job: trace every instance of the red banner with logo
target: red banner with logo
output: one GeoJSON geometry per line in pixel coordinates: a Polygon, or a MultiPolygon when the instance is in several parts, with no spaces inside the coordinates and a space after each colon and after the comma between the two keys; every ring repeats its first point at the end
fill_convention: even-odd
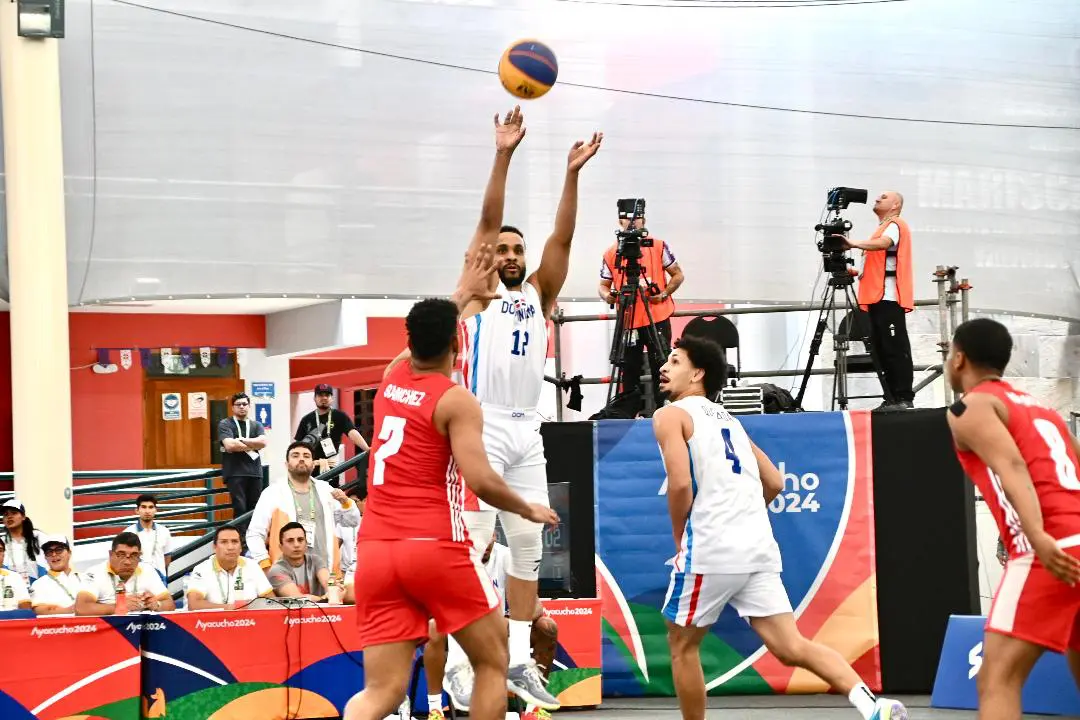
{"type": "MultiPolygon", "coordinates": [[[[340,714],[349,698],[363,687],[363,656],[359,649],[354,606],[322,607],[287,610],[181,612],[101,618],[52,618],[0,621],[0,644],[9,660],[0,681],[0,718],[7,720],[137,720],[141,718],[194,718],[217,720],[332,717],[340,714]]],[[[559,627],[559,646],[550,686],[567,707],[600,704],[600,612],[597,600],[547,600],[544,605],[559,627]]]]}

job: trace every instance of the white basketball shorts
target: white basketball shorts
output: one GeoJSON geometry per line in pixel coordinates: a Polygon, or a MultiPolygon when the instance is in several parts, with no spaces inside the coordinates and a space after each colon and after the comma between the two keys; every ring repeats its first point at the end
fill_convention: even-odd
{"type": "Polygon", "coordinates": [[[779,573],[771,572],[761,572],[746,574],[695,574],[673,570],[662,612],[666,619],[677,625],[685,627],[708,627],[715,623],[724,607],[730,603],[743,618],[767,617],[792,612],[791,605],[779,573]]]}
{"type": "MultiPolygon", "coordinates": [[[[488,460],[494,470],[503,477],[509,487],[514,490],[530,503],[548,504],[547,474],[543,443],[539,430],[540,422],[533,411],[515,411],[485,405],[483,439],[488,460]]],[[[465,511],[493,511],[494,508],[467,491],[465,501],[465,511]]]]}

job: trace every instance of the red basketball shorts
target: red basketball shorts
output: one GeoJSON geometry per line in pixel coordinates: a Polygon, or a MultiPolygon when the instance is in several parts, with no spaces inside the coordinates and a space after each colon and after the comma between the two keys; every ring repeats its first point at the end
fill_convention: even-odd
{"type": "Polygon", "coordinates": [[[400,540],[396,541],[362,541],[358,543],[355,587],[357,617],[361,649],[374,645],[411,641],[420,644],[428,639],[428,618],[433,618],[439,631],[451,634],[469,625],[500,605],[501,601],[484,569],[474,557],[468,544],[446,541],[400,540]]]}
{"type": "MultiPolygon", "coordinates": [[[[1014,558],[1009,561],[997,590],[987,623],[986,630],[1020,639],[1060,653],[1070,649],[1080,651],[1080,586],[1071,587],[1055,578],[1032,554],[1014,558]]],[[[1080,559],[1080,545],[1062,548],[1080,559]]]]}

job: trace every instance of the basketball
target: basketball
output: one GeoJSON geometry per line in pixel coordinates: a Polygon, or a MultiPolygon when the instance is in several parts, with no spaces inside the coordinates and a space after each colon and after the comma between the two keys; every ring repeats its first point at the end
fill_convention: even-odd
{"type": "Polygon", "coordinates": [[[501,58],[498,71],[501,83],[508,92],[522,99],[536,99],[547,93],[555,83],[558,75],[558,64],[556,56],[548,46],[536,40],[520,40],[511,45],[504,53],[501,58]]]}

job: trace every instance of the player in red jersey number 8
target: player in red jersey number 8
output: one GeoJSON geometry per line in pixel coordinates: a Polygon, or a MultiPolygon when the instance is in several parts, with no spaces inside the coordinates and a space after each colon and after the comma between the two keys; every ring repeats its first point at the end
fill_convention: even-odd
{"type": "Polygon", "coordinates": [[[987,621],[982,664],[977,677],[980,720],[1019,720],[1022,715],[1022,687],[1036,662],[1045,650],[1066,654],[1074,677],[1080,686],[1080,530],[1080,480],[1077,475],[1080,444],[1067,429],[1060,415],[1002,380],[1012,349],[1012,339],[1004,325],[982,317],[962,324],[956,329],[945,369],[952,388],[963,395],[946,414],[963,469],[979,489],[996,522],[1009,557],[987,621]]]}

